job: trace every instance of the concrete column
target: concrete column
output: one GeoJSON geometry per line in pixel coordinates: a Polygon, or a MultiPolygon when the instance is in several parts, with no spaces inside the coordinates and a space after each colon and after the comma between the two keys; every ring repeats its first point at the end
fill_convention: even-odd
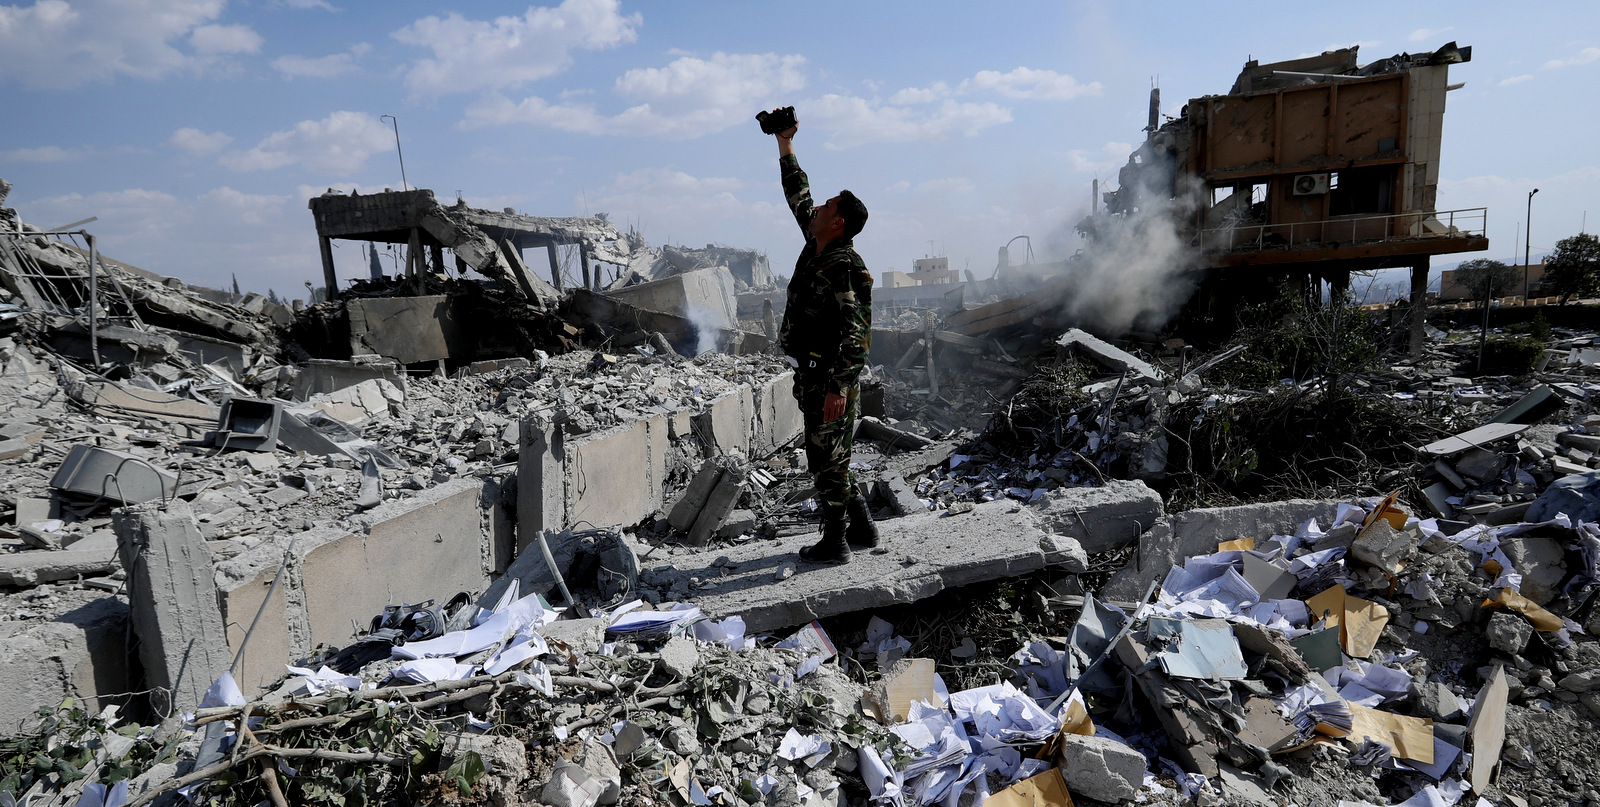
{"type": "Polygon", "coordinates": [[[557,244],[552,241],[545,245],[547,253],[552,280],[552,283],[558,291],[564,291],[564,284],[561,275],[559,260],[557,252],[558,248],[557,244]]]}
{"type": "Polygon", "coordinates": [[[552,424],[536,416],[528,416],[520,423],[517,486],[517,550],[519,554],[533,542],[540,530],[564,528],[566,519],[565,457],[566,451],[563,429],[559,423],[552,424]]]}
{"type": "Polygon", "coordinates": [[[434,244],[429,247],[433,271],[442,275],[446,273],[443,257],[443,250],[441,245],[434,244]]]}
{"type": "Polygon", "coordinates": [[[1348,292],[1350,283],[1350,271],[1336,271],[1329,274],[1330,294],[1330,301],[1342,300],[1345,294],[1348,292]]]}
{"type": "Polygon", "coordinates": [[[1424,349],[1427,302],[1426,297],[1429,269],[1429,256],[1424,255],[1417,258],[1411,267],[1411,318],[1409,338],[1409,350],[1412,357],[1421,358],[1424,349]]]}
{"type": "Polygon", "coordinates": [[[598,275],[591,277],[591,267],[589,251],[587,245],[580,243],[579,248],[584,287],[593,290],[598,290],[600,286],[598,275]]]}
{"type": "Polygon", "coordinates": [[[138,640],[146,686],[155,689],[150,702],[158,713],[167,715],[197,707],[209,686],[232,664],[217,592],[212,558],[187,503],[176,499],[163,509],[158,501],[118,511],[113,518],[121,562],[126,571],[133,631],[138,640]]]}
{"type": "MultiPolygon", "coordinates": [[[[333,300],[337,298],[337,277],[335,271],[333,256],[331,250],[331,242],[329,238],[319,236],[319,245],[326,289],[326,299],[333,300]]],[[[312,303],[317,302],[312,299],[312,303]]]]}

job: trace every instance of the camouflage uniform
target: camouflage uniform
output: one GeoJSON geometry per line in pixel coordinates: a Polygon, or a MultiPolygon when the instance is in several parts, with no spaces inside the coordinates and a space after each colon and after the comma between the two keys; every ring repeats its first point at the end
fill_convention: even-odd
{"type": "Polygon", "coordinates": [[[807,241],[788,286],[786,307],[779,336],[781,348],[798,362],[794,393],[804,417],[807,458],[822,504],[843,507],[857,494],[850,468],[855,422],[859,408],[859,376],[866,363],[871,343],[871,276],[849,238],[836,239],[819,255],[808,228],[815,214],[807,178],[794,155],[780,158],[782,185],[788,203],[807,241]],[[823,423],[823,402],[828,392],[846,397],[846,414],[830,422],[823,423]]]}

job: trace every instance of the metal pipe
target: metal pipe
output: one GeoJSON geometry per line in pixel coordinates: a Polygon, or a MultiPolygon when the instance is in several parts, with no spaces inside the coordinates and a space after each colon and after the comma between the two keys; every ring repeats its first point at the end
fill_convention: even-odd
{"type": "Polygon", "coordinates": [[[564,599],[564,607],[569,607],[576,604],[554,559],[543,530],[536,532],[537,541],[548,569],[555,579],[564,599]]]}
{"type": "Polygon", "coordinates": [[[403,160],[403,153],[401,150],[400,137],[398,133],[398,122],[396,117],[391,115],[381,115],[380,119],[389,119],[392,123],[396,142],[397,154],[402,174],[402,182],[403,190],[409,190],[405,174],[403,160]]]}
{"type": "Polygon", "coordinates": [[[97,312],[98,304],[96,263],[97,265],[97,253],[96,240],[94,236],[86,232],[84,233],[89,249],[89,301],[88,324],[90,339],[91,360],[98,370],[101,364],[98,348],[98,334],[97,330],[98,320],[97,312]]]}
{"type": "Polygon", "coordinates": [[[1527,227],[1524,242],[1525,250],[1523,304],[1527,304],[1529,288],[1529,277],[1531,258],[1531,202],[1534,195],[1538,193],[1540,189],[1536,188],[1528,193],[1527,210],[1527,227]]]}

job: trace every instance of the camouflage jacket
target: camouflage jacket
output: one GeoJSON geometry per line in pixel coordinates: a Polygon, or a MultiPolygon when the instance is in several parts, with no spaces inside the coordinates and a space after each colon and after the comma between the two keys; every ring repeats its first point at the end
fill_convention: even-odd
{"type": "Polygon", "coordinates": [[[800,363],[796,378],[803,386],[822,386],[829,392],[842,395],[856,384],[867,360],[871,342],[872,278],[849,238],[834,239],[820,255],[808,229],[815,214],[807,177],[794,155],[780,158],[782,184],[787,202],[807,240],[788,285],[787,302],[779,337],[783,350],[800,363]]]}

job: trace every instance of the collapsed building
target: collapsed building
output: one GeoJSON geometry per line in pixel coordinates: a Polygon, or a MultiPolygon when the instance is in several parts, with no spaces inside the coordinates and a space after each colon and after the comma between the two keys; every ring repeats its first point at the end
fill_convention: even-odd
{"type": "MultiPolygon", "coordinates": [[[[723,247],[653,249],[601,219],[552,219],[438,204],[427,190],[313,198],[328,299],[296,308],[202,290],[102,258],[85,232],[81,247],[0,214],[0,456],[8,483],[0,498],[0,629],[11,651],[0,666],[0,733],[8,735],[0,793],[61,803],[300,802],[760,805],[935,804],[1459,805],[1467,797],[1524,807],[1600,801],[1600,769],[1582,753],[1600,715],[1600,421],[1594,332],[1562,329],[1542,337],[1547,363],[1500,376],[1463,377],[1470,335],[1430,330],[1423,354],[1285,378],[1259,356],[1275,346],[1242,341],[1213,352],[1155,339],[1114,343],[1070,326],[1047,296],[940,300],[910,328],[876,330],[852,468],[882,523],[882,544],[835,568],[797,562],[817,523],[788,366],[770,353],[770,270],[762,254],[723,247]],[[406,269],[340,282],[334,239],[406,245],[406,269]],[[570,282],[561,252],[575,253],[581,279],[570,282]],[[526,256],[545,248],[548,280],[526,256]]],[[[1020,282],[1039,268],[1002,255],[994,281],[1020,282]]],[[[1307,244],[1260,237],[1246,255],[1307,244]]]]}

